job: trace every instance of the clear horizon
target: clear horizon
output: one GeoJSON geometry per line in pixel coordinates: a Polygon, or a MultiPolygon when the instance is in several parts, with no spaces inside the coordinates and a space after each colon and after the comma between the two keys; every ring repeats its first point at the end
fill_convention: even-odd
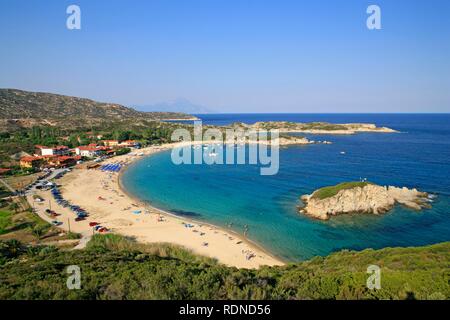
{"type": "Polygon", "coordinates": [[[192,110],[206,108],[217,113],[450,113],[450,18],[450,2],[442,0],[431,1],[373,1],[354,0],[338,3],[324,0],[311,3],[299,3],[295,1],[270,1],[265,3],[233,1],[206,2],[159,1],[130,3],[123,0],[30,3],[24,0],[10,1],[0,0],[0,31],[3,41],[0,57],[0,87],[61,94],[126,105],[132,107],[168,103],[183,98],[192,110]],[[66,7],[75,3],[81,7],[81,30],[67,30],[66,25],[66,7]],[[366,28],[367,8],[371,3],[381,7],[381,30],[370,30],[366,28]]]}

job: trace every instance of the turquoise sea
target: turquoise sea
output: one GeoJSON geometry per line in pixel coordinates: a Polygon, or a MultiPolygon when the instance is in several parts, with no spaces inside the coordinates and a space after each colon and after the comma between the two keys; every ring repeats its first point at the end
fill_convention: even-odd
{"type": "Polygon", "coordinates": [[[302,122],[325,121],[334,123],[367,122],[396,129],[402,133],[384,134],[365,133],[348,136],[310,136],[315,140],[328,140],[334,143],[329,145],[294,146],[280,150],[280,170],[276,176],[261,176],[257,165],[174,165],[168,151],[145,158],[131,165],[123,175],[123,184],[129,192],[159,208],[184,216],[226,227],[232,222],[231,228],[238,233],[243,233],[244,224],[249,226],[249,238],[281,258],[291,261],[303,260],[316,255],[326,255],[336,250],[425,245],[450,240],[450,114],[214,114],[210,115],[198,115],[207,124],[222,125],[237,121],[252,123],[259,121],[277,121],[281,120],[302,122]],[[318,187],[364,178],[379,184],[412,187],[437,195],[432,208],[418,212],[398,206],[383,216],[365,215],[345,215],[333,218],[328,221],[319,221],[300,215],[297,211],[300,195],[310,193],[318,187]]]}

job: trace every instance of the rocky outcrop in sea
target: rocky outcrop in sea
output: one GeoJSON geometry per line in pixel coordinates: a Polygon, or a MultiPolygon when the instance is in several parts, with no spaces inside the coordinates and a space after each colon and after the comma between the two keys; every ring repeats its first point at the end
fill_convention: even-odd
{"type": "Polygon", "coordinates": [[[396,204],[400,204],[412,209],[420,210],[426,207],[430,207],[430,200],[427,193],[418,191],[417,189],[409,189],[405,187],[401,188],[392,186],[381,186],[368,183],[363,186],[358,186],[351,188],[342,189],[335,194],[325,198],[317,196],[316,191],[310,195],[303,195],[301,198],[305,206],[299,209],[300,213],[322,220],[326,220],[333,216],[343,214],[358,213],[381,214],[385,213],[392,209],[396,204]]]}

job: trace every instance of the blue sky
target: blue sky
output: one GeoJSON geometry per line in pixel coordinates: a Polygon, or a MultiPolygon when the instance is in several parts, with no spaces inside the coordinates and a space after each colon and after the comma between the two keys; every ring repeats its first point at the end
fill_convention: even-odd
{"type": "Polygon", "coordinates": [[[450,0],[400,0],[380,1],[346,0],[312,1],[156,0],[90,0],[52,1],[0,0],[0,87],[59,93],[130,105],[144,105],[184,98],[219,112],[450,112],[450,0]],[[367,30],[366,25],[366,7],[375,3],[381,7],[382,30],[367,30]],[[66,29],[66,7],[75,3],[81,7],[82,30],[66,29]]]}

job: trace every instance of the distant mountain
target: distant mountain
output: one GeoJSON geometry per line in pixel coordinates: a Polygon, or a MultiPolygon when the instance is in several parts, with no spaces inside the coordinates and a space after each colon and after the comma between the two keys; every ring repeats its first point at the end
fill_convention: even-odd
{"type": "Polygon", "coordinates": [[[132,121],[137,124],[141,121],[152,121],[172,119],[189,119],[193,116],[180,112],[143,112],[118,104],[98,102],[88,99],[49,93],[31,92],[13,89],[0,89],[0,131],[10,130],[19,127],[28,127],[39,124],[44,125],[58,125],[63,124],[67,125],[84,126],[107,122],[117,122],[132,121]]]}
{"type": "Polygon", "coordinates": [[[212,109],[199,105],[193,103],[188,100],[183,98],[179,98],[171,102],[164,102],[147,105],[135,106],[137,110],[149,112],[150,111],[178,112],[181,112],[191,114],[202,114],[215,112],[212,109]]]}

